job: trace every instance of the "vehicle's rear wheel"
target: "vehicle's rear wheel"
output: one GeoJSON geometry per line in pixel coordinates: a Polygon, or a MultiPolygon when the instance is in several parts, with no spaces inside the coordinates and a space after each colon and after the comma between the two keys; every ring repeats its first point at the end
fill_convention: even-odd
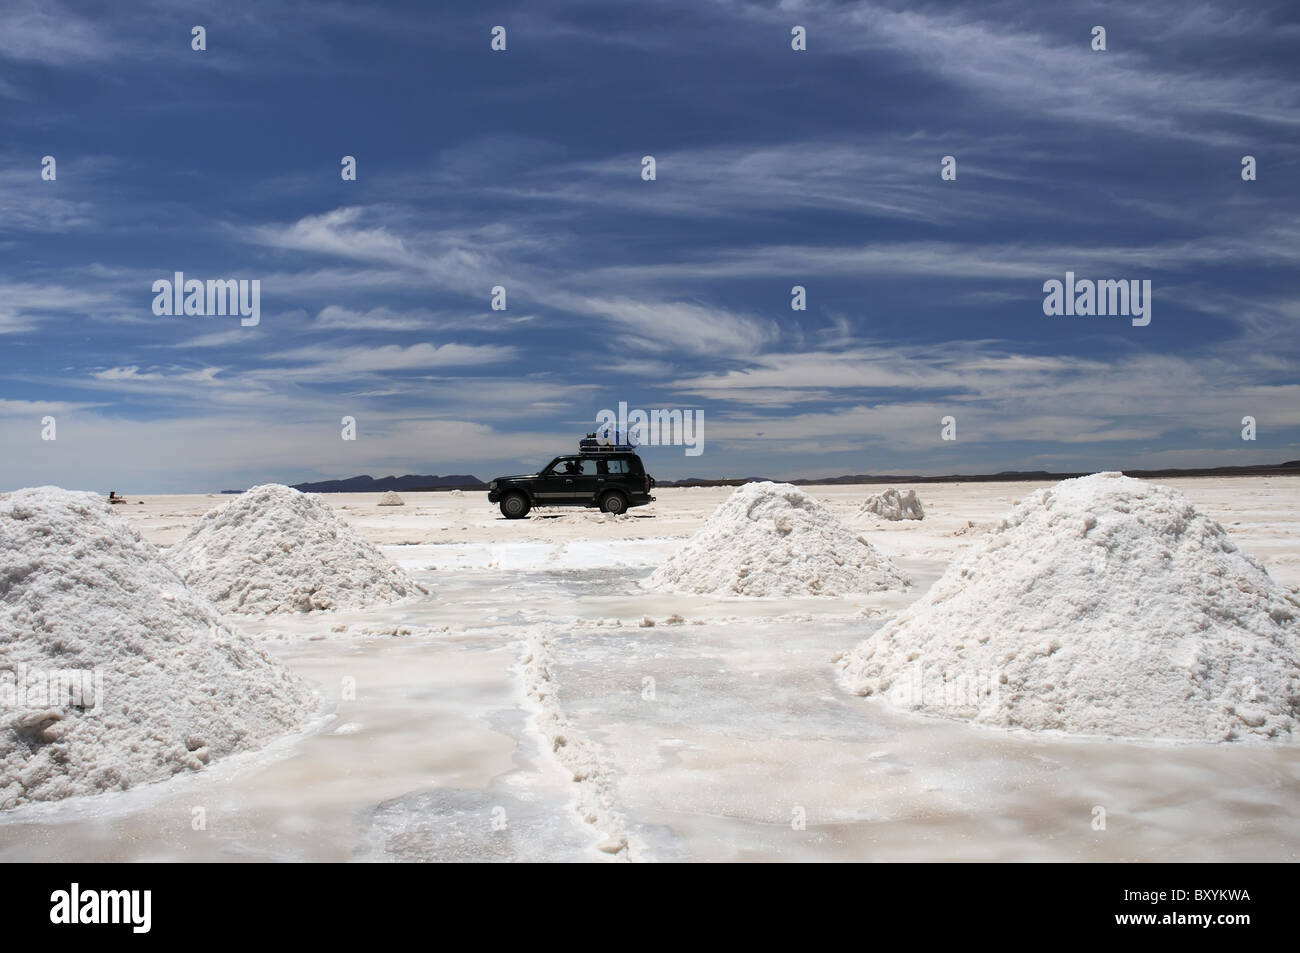
{"type": "Polygon", "coordinates": [[[600,507],[603,512],[616,515],[624,513],[627,508],[627,500],[620,492],[610,492],[601,498],[600,507]]]}
{"type": "Polygon", "coordinates": [[[511,493],[502,499],[499,505],[501,513],[508,519],[517,519],[525,517],[529,512],[531,505],[526,496],[520,493],[511,493]]]}

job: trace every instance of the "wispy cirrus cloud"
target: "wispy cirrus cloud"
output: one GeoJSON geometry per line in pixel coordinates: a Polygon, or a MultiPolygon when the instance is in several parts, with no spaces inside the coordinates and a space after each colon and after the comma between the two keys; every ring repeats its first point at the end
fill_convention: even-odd
{"type": "MultiPolygon", "coordinates": [[[[1085,24],[1081,18],[1032,27],[1022,7],[1001,3],[970,7],[908,9],[897,4],[803,0],[793,5],[716,0],[731,15],[787,25],[795,16],[812,23],[816,41],[829,49],[905,58],[912,67],[946,81],[961,96],[971,95],[1008,110],[1060,123],[1080,123],[1119,128],[1141,136],[1161,136],[1233,144],[1249,141],[1245,134],[1229,126],[1244,119],[1288,129],[1300,124],[1300,92],[1292,80],[1247,61],[1208,70],[1204,62],[1182,66],[1158,62],[1135,47],[1131,37],[1145,38],[1154,22],[1169,44],[1187,33],[1171,31],[1168,25],[1184,19],[1186,5],[1169,3],[1148,4],[1139,15],[1141,24],[1128,34],[1122,27],[1134,18],[1126,6],[1098,4],[1085,24]],[[1092,26],[1109,24],[1110,38],[1106,53],[1095,52],[1090,48],[1092,26]]],[[[1205,10],[1192,13],[1203,21],[1201,36],[1212,35],[1232,21],[1224,15],[1205,23],[1205,10]]],[[[1268,23],[1254,23],[1253,35],[1267,36],[1268,23]]],[[[1247,22],[1238,20],[1238,33],[1247,30],[1247,22]]]]}
{"type": "Polygon", "coordinates": [[[141,368],[135,365],[107,368],[93,372],[91,376],[94,380],[109,382],[172,382],[182,384],[201,384],[213,381],[222,369],[215,367],[207,367],[195,370],[176,368],[141,368]]]}
{"type": "Polygon", "coordinates": [[[516,351],[509,346],[448,343],[437,345],[426,342],[407,346],[387,345],[372,347],[335,347],[327,345],[310,345],[274,354],[269,359],[274,362],[284,362],[273,368],[252,372],[255,376],[306,379],[317,381],[353,378],[364,374],[445,369],[507,362],[515,356],[516,351]]]}
{"type": "Polygon", "coordinates": [[[796,209],[815,209],[840,215],[888,218],[937,224],[1010,211],[1018,217],[1047,214],[1047,207],[1024,201],[1008,211],[1005,192],[1018,179],[1019,143],[1009,138],[976,142],[959,137],[911,134],[821,142],[815,148],[802,141],[719,146],[658,153],[655,158],[663,176],[652,185],[639,181],[640,156],[632,154],[590,161],[519,178],[520,185],[496,189],[505,195],[533,200],[618,207],[654,216],[772,218],[796,209]],[[984,180],[983,190],[935,190],[941,156],[954,152],[973,157],[962,167],[965,176],[984,180]]]}
{"type": "Polygon", "coordinates": [[[80,65],[110,58],[117,48],[105,30],[54,0],[10,0],[0,11],[0,58],[55,66],[80,65]]]}
{"type": "Polygon", "coordinates": [[[1291,266],[1300,261],[1300,230],[1292,222],[1262,226],[1253,233],[1219,234],[1191,239],[1135,245],[1120,241],[1105,243],[1010,242],[898,241],[859,245],[763,245],[714,250],[708,257],[670,262],[608,266],[586,274],[592,280],[630,282],[712,280],[761,277],[776,273],[791,275],[889,277],[902,275],[946,279],[1029,279],[1052,276],[1064,270],[1100,269],[1118,273],[1140,269],[1184,271],[1230,263],[1264,267],[1291,266]]]}

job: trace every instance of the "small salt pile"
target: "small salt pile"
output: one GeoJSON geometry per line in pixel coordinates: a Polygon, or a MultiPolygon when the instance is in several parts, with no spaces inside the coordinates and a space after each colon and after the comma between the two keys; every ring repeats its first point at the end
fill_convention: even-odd
{"type": "Polygon", "coordinates": [[[192,591],[166,566],[160,554],[97,495],[44,487],[13,492],[0,502],[0,807],[117,790],[201,768],[215,758],[259,747],[302,726],[316,708],[316,698],[308,687],[228,625],[208,601],[192,591]]]}
{"type": "Polygon", "coordinates": [[[909,583],[888,558],[838,521],[832,513],[811,496],[793,485],[761,482],[740,486],[709,518],[701,529],[646,580],[649,587],[661,590],[762,597],[777,596],[840,595],[903,587],[909,583]]]}
{"type": "Polygon", "coordinates": [[[881,493],[870,496],[860,508],[859,513],[874,515],[889,521],[910,520],[924,520],[924,511],[915,490],[908,490],[905,494],[894,488],[889,488],[881,493]]]}
{"type": "Polygon", "coordinates": [[[276,484],[257,486],[206,513],[168,553],[168,561],[182,578],[226,612],[250,614],[292,613],[319,610],[365,608],[427,591],[334,513],[321,497],[276,484]]]}
{"type": "Polygon", "coordinates": [[[900,707],[1000,727],[1126,737],[1208,741],[1297,739],[1297,699],[1300,695],[1300,601],[1274,582],[1262,566],[1237,548],[1221,525],[1203,515],[1177,490],[1107,472],[1059,483],[1029,495],[967,553],[957,559],[925,595],[841,661],[846,685],[857,693],[884,697],[900,707]]]}
{"type": "Polygon", "coordinates": [[[405,503],[401,496],[395,491],[390,491],[383,492],[376,504],[380,506],[403,506],[405,503]]]}

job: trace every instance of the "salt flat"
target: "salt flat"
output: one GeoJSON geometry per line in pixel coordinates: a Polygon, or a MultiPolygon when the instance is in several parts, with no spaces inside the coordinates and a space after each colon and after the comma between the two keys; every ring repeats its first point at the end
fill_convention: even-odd
{"type": "MultiPolygon", "coordinates": [[[[324,497],[344,517],[377,544],[489,544],[495,547],[516,543],[557,543],[676,538],[690,535],[731,492],[730,487],[656,489],[657,502],[615,521],[586,510],[559,509],[541,510],[525,521],[505,521],[482,493],[404,493],[405,507],[376,507],[377,494],[331,494],[324,497]]],[[[971,522],[976,530],[989,525],[1029,492],[1051,483],[1023,482],[903,484],[900,489],[915,489],[925,504],[926,520],[881,523],[855,517],[860,503],[882,487],[846,485],[809,487],[809,491],[856,527],[872,527],[872,540],[902,557],[936,558],[947,562],[956,551],[971,544],[971,532],[954,536],[971,522]]],[[[1300,483],[1289,476],[1161,480],[1185,493],[1200,510],[1223,523],[1245,550],[1264,562],[1275,579],[1288,586],[1300,585],[1300,548],[1294,544],[1300,483]]],[[[146,497],[118,508],[154,543],[166,545],[178,541],[201,514],[229,497],[208,494],[146,497]]]]}
{"type": "MultiPolygon", "coordinates": [[[[1296,860],[1300,853],[1300,746],[1142,744],[1007,732],[896,712],[842,690],[832,663],[919,595],[1012,504],[1044,483],[918,484],[927,519],[884,524],[856,512],[877,486],[810,487],[811,492],[912,576],[912,589],[847,598],[732,599],[647,592],[639,583],[731,493],[729,488],[657,490],[658,502],[618,520],[579,510],[536,511],[528,521],[505,521],[481,493],[404,493],[404,507],[377,507],[374,494],[329,495],[330,505],[431,591],[382,609],[241,620],[277,658],[318,687],[334,706],[333,716],[304,734],[177,779],[117,794],[21,808],[0,816],[0,860],[291,860],[710,859],[1296,860]],[[523,660],[544,652],[550,697],[572,734],[598,755],[595,777],[577,783],[554,753],[523,660]],[[600,781],[617,817],[601,826],[586,823],[572,808],[576,787],[600,781]],[[614,855],[596,848],[615,834],[629,847],[614,855]]],[[[1285,586],[1300,587],[1300,482],[1286,477],[1170,480],[1285,586]]],[[[156,544],[173,544],[220,496],[159,496],[116,508],[156,544]]]]}

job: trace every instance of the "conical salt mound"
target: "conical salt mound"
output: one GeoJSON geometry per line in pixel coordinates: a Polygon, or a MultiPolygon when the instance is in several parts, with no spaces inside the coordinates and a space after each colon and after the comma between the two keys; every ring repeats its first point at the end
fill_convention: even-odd
{"type": "Polygon", "coordinates": [[[390,491],[383,492],[376,504],[380,506],[403,506],[405,503],[401,496],[395,491],[390,491]]]}
{"type": "Polygon", "coordinates": [[[740,486],[707,520],[702,528],[648,578],[647,585],[654,589],[723,595],[768,596],[840,595],[904,587],[909,583],[888,558],[842,524],[818,501],[794,485],[761,482],[740,486]]]}
{"type": "Polygon", "coordinates": [[[381,604],[426,591],[339,517],[323,499],[279,484],[257,486],[206,513],[168,553],[169,562],[181,577],[225,611],[246,614],[265,614],[360,608],[381,604]]]}
{"type": "Polygon", "coordinates": [[[202,767],[212,759],[262,745],[301,726],[316,707],[313,692],[242,636],[228,628],[212,605],[191,590],[165,565],[159,553],[97,495],[47,487],[16,491],[0,501],[0,810],[22,803],[123,789],[202,767]]]}
{"type": "Polygon", "coordinates": [[[1010,512],[974,549],[958,559],[925,595],[842,661],[846,684],[859,694],[880,695],[905,708],[1002,727],[1124,737],[1216,741],[1243,739],[1294,740],[1300,730],[1300,603],[1274,582],[1260,564],[1237,548],[1221,525],[1199,513],[1179,491],[1113,473],[1099,473],[1034,492],[1010,512]]]}

